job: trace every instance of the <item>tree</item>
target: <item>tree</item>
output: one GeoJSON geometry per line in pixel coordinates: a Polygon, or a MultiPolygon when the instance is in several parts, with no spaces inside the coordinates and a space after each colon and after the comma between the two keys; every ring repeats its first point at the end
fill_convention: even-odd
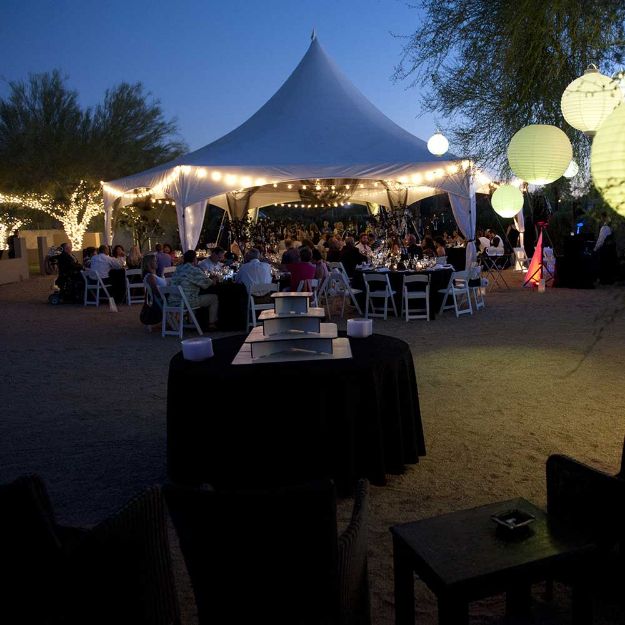
{"type": "Polygon", "coordinates": [[[77,93],[68,89],[59,71],[30,75],[26,82],[9,82],[10,93],[7,99],[0,100],[0,188],[6,191],[24,191],[56,195],[65,192],[67,181],[76,181],[83,177],[82,164],[86,149],[89,121],[88,116],[79,107],[77,93]]]}
{"type": "Polygon", "coordinates": [[[106,91],[104,102],[96,107],[91,122],[91,131],[90,142],[92,159],[91,167],[98,180],[110,180],[144,170],[174,159],[186,150],[185,144],[176,138],[177,128],[175,120],[165,120],[158,100],[148,100],[151,94],[145,93],[141,83],[132,84],[124,83],[106,91]]]}
{"type": "Polygon", "coordinates": [[[60,222],[75,249],[81,249],[84,236],[91,219],[103,211],[102,201],[100,192],[90,187],[88,183],[81,181],[72,193],[68,201],[62,202],[46,194],[9,195],[0,193],[0,203],[15,205],[44,212],[60,222]]]}
{"type": "Polygon", "coordinates": [[[145,249],[150,239],[160,237],[165,233],[161,226],[160,221],[150,201],[148,200],[141,202],[137,202],[133,205],[125,206],[119,210],[116,223],[132,231],[133,243],[141,249],[145,249]]]}
{"type": "Polygon", "coordinates": [[[589,2],[570,0],[421,0],[419,8],[425,13],[422,24],[408,39],[394,77],[423,87],[422,102],[425,110],[445,116],[450,122],[450,133],[463,155],[471,156],[483,165],[505,170],[507,145],[515,132],[531,123],[554,124],[565,130],[573,142],[575,158],[583,162],[587,160],[589,145],[585,137],[564,123],[560,109],[561,94],[570,82],[582,74],[590,63],[599,64],[604,71],[613,72],[617,63],[621,63],[625,33],[625,3],[608,0],[589,2]]]}

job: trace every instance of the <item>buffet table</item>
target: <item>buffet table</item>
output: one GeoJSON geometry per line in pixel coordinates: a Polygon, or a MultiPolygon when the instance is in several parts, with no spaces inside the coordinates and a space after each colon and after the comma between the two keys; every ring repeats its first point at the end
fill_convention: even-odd
{"type": "Polygon", "coordinates": [[[368,477],[373,484],[384,485],[386,474],[397,474],[426,454],[412,353],[407,343],[392,337],[376,335],[361,339],[350,339],[353,359],[236,365],[230,364],[245,340],[244,334],[213,341],[214,357],[202,362],[186,362],[180,353],[172,358],[169,372],[167,410],[167,448],[169,477],[175,482],[190,484],[210,483],[218,488],[241,488],[293,483],[316,478],[333,477],[340,492],[349,492],[357,478],[368,477]]]}

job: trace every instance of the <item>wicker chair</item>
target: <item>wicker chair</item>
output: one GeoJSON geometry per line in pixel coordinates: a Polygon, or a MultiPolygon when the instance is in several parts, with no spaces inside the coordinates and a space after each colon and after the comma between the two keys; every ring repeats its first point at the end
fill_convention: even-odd
{"type": "MultiPolygon", "coordinates": [[[[590,570],[586,570],[586,581],[594,591],[622,596],[625,565],[625,449],[624,445],[620,470],[615,476],[591,467],[565,455],[556,454],[549,457],[546,464],[547,484],[547,505],[549,516],[589,536],[600,548],[600,552],[590,570]]],[[[551,598],[553,591],[553,580],[548,580],[546,591],[547,598],[551,598]]],[[[565,576],[559,580],[569,585],[575,582],[573,578],[565,576]]],[[[591,615],[592,605],[588,604],[581,608],[587,610],[586,616],[591,615]]]]}
{"type": "Polygon", "coordinates": [[[109,624],[178,625],[181,621],[167,531],[167,515],[160,489],[153,487],[132,500],[118,513],[90,530],[60,526],[56,521],[44,482],[37,475],[27,475],[0,487],[0,495],[3,566],[12,572],[10,586],[3,585],[4,599],[0,612],[0,621],[10,623],[109,624]]]}
{"type": "Polygon", "coordinates": [[[350,526],[337,539],[336,498],[334,485],[330,480],[261,491],[217,491],[178,486],[164,486],[164,493],[195,592],[200,625],[218,622],[220,614],[228,613],[228,623],[270,622],[274,625],[370,625],[370,615],[367,564],[367,511],[368,481],[358,482],[350,526]]]}

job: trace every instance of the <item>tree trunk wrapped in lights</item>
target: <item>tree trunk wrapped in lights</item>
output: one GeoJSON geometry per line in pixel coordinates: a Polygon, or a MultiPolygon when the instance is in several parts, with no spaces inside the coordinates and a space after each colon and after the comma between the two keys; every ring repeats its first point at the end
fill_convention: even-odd
{"type": "Polygon", "coordinates": [[[51,216],[61,223],[74,249],[81,249],[85,233],[92,219],[103,212],[103,206],[100,192],[92,190],[86,182],[81,181],[72,193],[68,202],[58,201],[45,194],[35,194],[13,195],[0,193],[0,203],[16,204],[23,207],[41,211],[51,216]]]}
{"type": "Polygon", "coordinates": [[[9,239],[12,234],[26,224],[26,221],[20,219],[6,214],[0,214],[0,252],[9,249],[9,239]]]}

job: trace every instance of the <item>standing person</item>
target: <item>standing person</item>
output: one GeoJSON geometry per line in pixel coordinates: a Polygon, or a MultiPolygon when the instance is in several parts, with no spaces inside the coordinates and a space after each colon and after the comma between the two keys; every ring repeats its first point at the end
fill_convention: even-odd
{"type": "MultiPolygon", "coordinates": [[[[207,289],[215,283],[197,266],[197,256],[195,250],[189,250],[183,254],[183,264],[176,269],[171,279],[170,285],[181,287],[186,297],[191,308],[203,308],[207,310],[209,319],[208,330],[215,330],[218,316],[218,296],[214,294],[200,293],[200,289],[207,289]]],[[[171,303],[175,305],[179,303],[180,298],[173,295],[171,297],[171,303]]]]}
{"type": "Polygon", "coordinates": [[[601,284],[613,284],[616,279],[616,274],[618,261],[614,239],[607,212],[601,213],[602,223],[594,250],[598,257],[598,267],[599,279],[601,284]]]}
{"type": "Polygon", "coordinates": [[[340,256],[340,262],[342,262],[346,272],[349,277],[353,277],[357,265],[368,260],[360,252],[356,246],[353,237],[345,237],[345,245],[341,251],[340,256]]]}

